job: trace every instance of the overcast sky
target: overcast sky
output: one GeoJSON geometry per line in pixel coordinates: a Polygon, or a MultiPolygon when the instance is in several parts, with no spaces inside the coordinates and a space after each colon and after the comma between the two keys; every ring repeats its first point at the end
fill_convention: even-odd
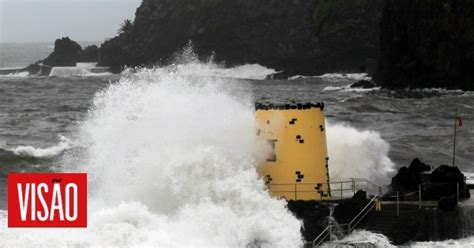
{"type": "Polygon", "coordinates": [[[68,36],[72,39],[78,41],[102,41],[107,38],[114,37],[122,22],[128,18],[133,20],[136,8],[140,5],[141,0],[34,0],[0,0],[0,42],[51,42],[60,37],[68,36]]]}

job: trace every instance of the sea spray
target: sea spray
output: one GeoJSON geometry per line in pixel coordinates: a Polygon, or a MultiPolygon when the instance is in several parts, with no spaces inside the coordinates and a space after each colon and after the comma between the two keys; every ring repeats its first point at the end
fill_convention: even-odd
{"type": "Polygon", "coordinates": [[[327,134],[329,159],[329,172],[331,180],[337,180],[353,178],[361,178],[371,180],[378,184],[383,185],[388,184],[390,179],[390,173],[394,173],[394,164],[388,156],[390,147],[388,143],[382,139],[379,133],[367,130],[364,131],[358,130],[346,124],[327,122],[327,134]]]}
{"type": "MultiPolygon", "coordinates": [[[[256,147],[254,111],[251,98],[237,99],[228,92],[228,79],[181,73],[186,70],[186,65],[174,66],[163,68],[143,69],[135,73],[124,75],[120,81],[96,95],[87,117],[80,125],[80,132],[76,134],[78,146],[86,148],[80,152],[68,152],[64,158],[64,171],[83,171],[89,173],[89,225],[87,229],[8,229],[0,227],[1,246],[55,245],[59,246],[72,245],[180,247],[300,247],[302,243],[300,231],[301,223],[287,210],[285,201],[270,198],[255,170],[260,161],[261,155],[256,147]]],[[[6,214],[2,212],[1,219],[5,222],[6,214]]]]}

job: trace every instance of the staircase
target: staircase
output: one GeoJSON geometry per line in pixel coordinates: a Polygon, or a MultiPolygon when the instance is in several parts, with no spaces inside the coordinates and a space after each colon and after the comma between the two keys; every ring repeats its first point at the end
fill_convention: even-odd
{"type": "Polygon", "coordinates": [[[416,213],[419,208],[419,205],[409,204],[399,204],[399,215],[397,216],[397,204],[386,204],[382,203],[381,211],[377,211],[373,208],[371,212],[366,218],[367,222],[364,229],[375,232],[380,233],[389,233],[393,231],[394,225],[398,220],[399,216],[408,216],[416,213]]]}
{"type": "Polygon", "coordinates": [[[366,216],[373,211],[374,207],[375,207],[376,201],[379,196],[378,194],[375,194],[367,204],[349,223],[341,224],[333,224],[329,225],[315,238],[311,244],[313,248],[321,245],[327,238],[331,238],[333,235],[333,229],[341,229],[342,235],[349,235],[366,216]]]}

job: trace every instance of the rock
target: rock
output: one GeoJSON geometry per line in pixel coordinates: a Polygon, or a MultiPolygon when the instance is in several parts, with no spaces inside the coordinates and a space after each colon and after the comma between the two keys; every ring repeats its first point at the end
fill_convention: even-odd
{"type": "Polygon", "coordinates": [[[321,202],[317,201],[297,201],[289,200],[288,203],[288,208],[295,216],[297,218],[303,221],[303,225],[301,229],[301,232],[306,241],[311,241],[313,240],[326,228],[327,224],[326,219],[329,214],[329,208],[321,202]]]}
{"type": "Polygon", "coordinates": [[[440,88],[470,90],[474,90],[474,39],[474,1],[470,0],[461,1],[453,0],[440,1],[434,0],[386,0],[381,22],[380,43],[380,54],[378,62],[378,68],[374,78],[378,85],[388,88],[440,88]]]}
{"type": "Polygon", "coordinates": [[[409,167],[408,167],[411,172],[415,173],[419,173],[429,171],[431,170],[431,166],[424,163],[418,158],[416,158],[410,163],[409,167]]]}
{"type": "Polygon", "coordinates": [[[456,167],[445,165],[441,165],[432,172],[432,182],[435,183],[455,183],[464,184],[465,182],[465,178],[463,173],[456,167]]]}
{"type": "Polygon", "coordinates": [[[231,1],[217,0],[192,1],[188,0],[144,0],[136,11],[134,21],[125,23],[117,36],[102,44],[100,65],[109,66],[118,69],[124,66],[131,66],[167,63],[173,59],[175,53],[191,41],[197,54],[204,59],[214,54],[215,62],[225,62],[226,66],[256,63],[282,71],[288,71],[290,75],[318,75],[330,72],[353,72],[366,67],[369,73],[373,72],[377,55],[379,22],[384,0],[316,0],[300,1],[290,0],[268,1],[240,0],[231,1]]]}
{"type": "Polygon", "coordinates": [[[51,66],[75,66],[78,60],[82,50],[81,46],[77,42],[73,41],[68,37],[63,37],[65,38],[55,40],[55,46],[54,50],[47,58],[40,62],[46,65],[51,66]]]}
{"type": "Polygon", "coordinates": [[[413,190],[417,189],[418,186],[421,181],[418,174],[417,173],[413,173],[406,167],[401,167],[398,172],[392,179],[391,185],[390,186],[393,190],[403,192],[409,190],[413,190]]]}
{"type": "Polygon", "coordinates": [[[337,222],[341,224],[348,223],[353,220],[353,218],[357,216],[362,209],[366,206],[369,201],[369,200],[365,198],[361,198],[362,194],[363,191],[361,191],[358,196],[353,198],[344,200],[342,201],[335,207],[333,216],[337,221],[337,222]]]}
{"type": "Polygon", "coordinates": [[[354,195],[352,198],[352,199],[357,200],[366,200],[367,198],[367,194],[366,192],[362,190],[358,190],[354,195]]]}
{"type": "MultiPolygon", "coordinates": [[[[387,195],[395,195],[398,190],[402,196],[407,193],[419,190],[419,185],[422,184],[421,191],[423,201],[424,200],[438,200],[443,197],[456,196],[459,188],[459,195],[460,199],[465,199],[470,197],[469,189],[467,189],[464,176],[460,170],[456,167],[441,165],[430,173],[432,174],[426,174],[431,170],[431,166],[424,163],[416,157],[410,164],[409,167],[404,167],[400,168],[397,174],[392,178],[392,182],[390,185],[390,190],[387,195]]],[[[418,199],[418,195],[412,195],[414,200],[418,199]]]]}
{"type": "Polygon", "coordinates": [[[90,45],[92,46],[88,46],[82,50],[79,56],[78,61],[79,62],[98,62],[99,60],[99,48],[95,45],[90,45]]]}
{"type": "Polygon", "coordinates": [[[367,80],[361,80],[357,82],[352,84],[350,87],[351,88],[359,88],[368,89],[376,87],[375,83],[371,81],[367,80]]]}
{"type": "Polygon", "coordinates": [[[438,206],[441,210],[446,211],[454,211],[456,208],[458,203],[455,195],[451,195],[453,196],[441,197],[438,201],[438,206]]]}
{"type": "Polygon", "coordinates": [[[424,163],[418,158],[416,158],[410,163],[409,167],[401,167],[396,175],[392,179],[391,187],[394,191],[398,191],[403,192],[407,190],[414,190],[418,189],[418,185],[423,182],[422,178],[421,173],[431,170],[431,166],[424,163]]]}
{"type": "Polygon", "coordinates": [[[441,165],[432,172],[431,182],[436,189],[436,196],[443,197],[455,195],[459,193],[459,197],[462,199],[467,198],[471,195],[467,192],[468,192],[465,181],[465,177],[463,173],[456,167],[445,165],[441,165]],[[459,190],[459,192],[456,191],[459,190]]]}

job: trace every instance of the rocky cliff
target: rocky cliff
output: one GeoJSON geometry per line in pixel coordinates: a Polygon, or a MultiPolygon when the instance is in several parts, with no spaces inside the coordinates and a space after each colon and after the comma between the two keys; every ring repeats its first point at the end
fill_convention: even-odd
{"type": "Polygon", "coordinates": [[[46,58],[41,62],[46,65],[51,66],[75,66],[78,59],[82,50],[81,46],[77,42],[73,41],[68,37],[64,37],[55,41],[54,51],[46,58]]]}
{"type": "Polygon", "coordinates": [[[124,65],[131,66],[170,62],[174,53],[192,40],[195,50],[200,56],[205,57],[215,54],[215,59],[220,62],[224,61],[228,66],[247,63],[259,63],[292,74],[316,74],[340,71],[358,71],[374,67],[378,49],[378,32],[383,0],[200,0],[144,0],[137,10],[134,22],[125,22],[118,36],[102,44],[100,64],[114,67],[117,71],[124,65]]]}
{"type": "Polygon", "coordinates": [[[474,90],[474,0],[386,0],[381,25],[380,45],[381,49],[379,64],[375,79],[382,86],[393,88],[457,88],[465,90],[474,90]]]}
{"type": "Polygon", "coordinates": [[[54,50],[48,57],[41,61],[37,61],[49,66],[76,66],[76,62],[97,62],[99,59],[99,48],[94,45],[86,47],[84,50],[82,48],[77,42],[72,40],[68,37],[64,37],[56,40],[55,43],[54,50]]]}

